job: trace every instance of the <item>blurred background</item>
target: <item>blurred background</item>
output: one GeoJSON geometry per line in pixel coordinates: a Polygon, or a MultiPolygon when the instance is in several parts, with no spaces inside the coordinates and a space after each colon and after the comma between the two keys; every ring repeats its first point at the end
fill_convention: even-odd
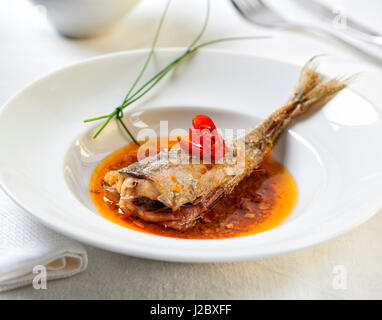
{"type": "MultiPolygon", "coordinates": [[[[150,47],[160,15],[166,3],[165,0],[35,0],[5,0],[0,2],[0,73],[6,76],[6,80],[0,83],[0,104],[32,80],[59,67],[90,57],[111,52],[150,47]]],[[[356,71],[382,68],[382,60],[370,66],[360,68],[359,64],[369,64],[370,60],[337,39],[311,33],[308,28],[296,30],[262,28],[245,20],[234,7],[230,0],[212,0],[211,18],[203,40],[226,36],[256,35],[263,34],[272,35],[272,41],[249,41],[218,44],[215,48],[232,50],[270,57],[300,64],[313,55],[325,53],[339,58],[334,65],[345,64],[349,72],[348,65],[356,66],[356,71]]],[[[340,29],[348,17],[382,34],[382,21],[379,15],[382,9],[382,1],[374,0],[365,1],[357,0],[336,0],[330,1],[318,0],[326,5],[333,13],[332,21],[323,19],[314,8],[303,5],[314,0],[264,0],[262,2],[289,22],[295,24],[320,25],[325,28],[340,29]]],[[[200,29],[205,13],[205,0],[173,0],[158,43],[158,47],[185,47],[200,29]]],[[[372,45],[364,41],[356,41],[358,46],[366,47],[366,51],[378,55],[382,45],[372,45]]],[[[372,98],[375,94],[371,88],[365,88],[367,95],[372,98]]],[[[244,4],[252,0],[241,0],[244,4]]]]}
{"type": "MultiPolygon", "coordinates": [[[[359,228],[329,243],[310,249],[280,257],[251,262],[201,265],[157,262],[122,256],[87,246],[90,266],[86,272],[70,279],[53,282],[45,292],[26,288],[5,293],[7,298],[106,298],[137,298],[166,299],[198,298],[202,299],[313,298],[382,298],[381,240],[382,216],[378,215],[359,228]],[[350,279],[348,291],[334,290],[331,284],[333,268],[337,265],[347,265],[350,279]],[[150,289],[140,286],[140,279],[145,275],[153,284],[150,289]]],[[[361,78],[352,86],[378,106],[382,106],[382,36],[382,0],[346,0],[318,1],[328,10],[306,4],[315,0],[265,0],[255,5],[266,6],[267,10],[250,6],[251,0],[236,1],[236,9],[231,0],[211,0],[211,18],[203,40],[229,36],[270,35],[270,40],[229,42],[216,45],[215,48],[263,56],[301,65],[312,56],[323,54],[328,56],[326,70],[336,72],[350,73],[361,72],[361,78]],[[349,23],[359,30],[349,32],[347,27],[349,23]]],[[[167,0],[1,0],[0,8],[0,105],[32,81],[63,66],[91,57],[123,50],[130,50],[150,47],[162,11],[167,0]]],[[[158,47],[186,47],[201,29],[206,9],[206,0],[173,0],[158,42],[158,47]]]]}

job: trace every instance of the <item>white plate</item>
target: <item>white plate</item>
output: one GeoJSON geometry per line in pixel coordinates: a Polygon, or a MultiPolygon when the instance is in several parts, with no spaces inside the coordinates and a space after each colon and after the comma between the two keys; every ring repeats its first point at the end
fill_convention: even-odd
{"type": "MultiPolygon", "coordinates": [[[[226,261],[253,259],[285,253],[321,243],[347,231],[371,217],[382,204],[382,125],[380,111],[352,90],[346,89],[320,111],[293,126],[280,140],[274,154],[289,170],[297,181],[299,192],[298,205],[288,220],[280,226],[269,231],[245,237],[219,240],[192,240],[168,238],[137,232],[111,223],[98,214],[89,200],[88,182],[91,171],[104,156],[127,143],[126,137],[114,123],[96,140],[89,138],[94,129],[85,125],[81,120],[110,112],[121,100],[137,74],[148,51],[135,51],[104,56],[68,67],[47,76],[25,89],[3,107],[0,114],[0,181],[5,190],[23,207],[53,229],[84,242],[109,250],[136,256],[161,260],[191,262],[226,261]]],[[[153,93],[132,109],[132,118],[141,120],[140,125],[148,125],[157,128],[159,120],[170,120],[170,127],[189,127],[191,116],[200,112],[211,114],[220,127],[246,127],[254,125],[284,103],[291,92],[301,67],[253,56],[206,50],[198,53],[186,61],[153,93]]],[[[180,53],[180,49],[159,49],[147,73],[151,75],[180,53]]]]}

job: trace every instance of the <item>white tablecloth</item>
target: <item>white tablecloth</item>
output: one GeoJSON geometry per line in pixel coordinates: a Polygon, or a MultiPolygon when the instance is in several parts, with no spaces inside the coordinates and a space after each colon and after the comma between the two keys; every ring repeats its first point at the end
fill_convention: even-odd
{"type": "MultiPolygon", "coordinates": [[[[271,298],[275,299],[296,298],[382,298],[382,215],[378,214],[369,221],[347,234],[320,246],[284,256],[251,262],[216,264],[182,264],[150,261],[115,254],[87,246],[90,267],[83,273],[69,279],[48,282],[48,290],[38,290],[28,287],[1,294],[0,299],[88,298],[147,299],[258,299],[271,298]],[[342,277],[340,286],[338,276],[345,276],[345,286],[342,277]],[[337,275],[338,270],[347,271],[337,275]]],[[[115,51],[149,47],[165,0],[142,0],[126,19],[109,34],[87,40],[70,40],[59,37],[45,19],[41,12],[25,0],[0,2],[0,105],[33,80],[53,70],[88,57],[115,51]]],[[[216,47],[237,51],[272,57],[299,64],[318,53],[329,53],[343,57],[343,63],[349,71],[363,70],[365,75],[355,86],[361,93],[382,107],[382,72],[373,66],[357,62],[348,50],[332,41],[296,34],[277,32],[271,41],[222,43],[216,47]]],[[[159,46],[186,46],[200,29],[205,9],[203,0],[178,0],[173,2],[159,41],[159,46]]],[[[232,8],[228,0],[213,0],[211,20],[204,39],[209,39],[230,35],[268,34],[244,22],[232,8]]],[[[366,18],[382,31],[382,23],[379,19],[382,5],[378,0],[367,1],[353,0],[337,1],[340,5],[356,7],[359,17],[366,18]]]]}

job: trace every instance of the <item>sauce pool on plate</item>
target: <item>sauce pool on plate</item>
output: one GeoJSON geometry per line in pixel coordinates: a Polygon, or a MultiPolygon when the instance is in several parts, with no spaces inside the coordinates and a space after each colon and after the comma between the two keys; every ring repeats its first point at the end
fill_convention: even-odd
{"type": "MultiPolygon", "coordinates": [[[[90,180],[90,193],[94,206],[103,217],[119,225],[135,230],[151,234],[170,237],[192,239],[217,239],[237,237],[259,233],[273,228],[283,223],[293,210],[297,201],[297,186],[292,176],[283,165],[275,161],[270,157],[263,161],[259,169],[255,170],[251,175],[240,183],[231,194],[218,201],[212,210],[203,215],[195,226],[185,231],[178,231],[128,215],[119,209],[117,205],[106,197],[101,185],[103,178],[108,171],[121,169],[137,161],[137,154],[139,147],[132,143],[107,156],[95,169],[90,180]]],[[[171,138],[168,142],[169,148],[177,142],[171,138]]],[[[158,152],[160,144],[158,140],[158,152]]]]}

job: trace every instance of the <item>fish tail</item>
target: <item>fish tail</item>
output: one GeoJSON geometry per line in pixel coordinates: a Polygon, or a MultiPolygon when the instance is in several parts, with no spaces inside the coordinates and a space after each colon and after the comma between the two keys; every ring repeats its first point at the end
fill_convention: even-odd
{"type": "Polygon", "coordinates": [[[330,100],[340,91],[346,87],[352,81],[354,77],[330,78],[329,79],[317,71],[317,64],[314,57],[305,64],[302,70],[295,89],[287,104],[272,113],[270,117],[263,121],[258,127],[264,136],[272,143],[274,143],[280,134],[290,123],[295,118],[309,110],[317,109],[325,105],[330,100]]]}
{"type": "Polygon", "coordinates": [[[314,56],[305,65],[302,70],[294,92],[289,102],[286,107],[290,106],[292,110],[288,117],[294,118],[310,109],[320,108],[326,104],[330,100],[340,91],[348,86],[348,85],[355,77],[349,77],[329,78],[329,79],[317,71],[317,64],[314,56]]]}

